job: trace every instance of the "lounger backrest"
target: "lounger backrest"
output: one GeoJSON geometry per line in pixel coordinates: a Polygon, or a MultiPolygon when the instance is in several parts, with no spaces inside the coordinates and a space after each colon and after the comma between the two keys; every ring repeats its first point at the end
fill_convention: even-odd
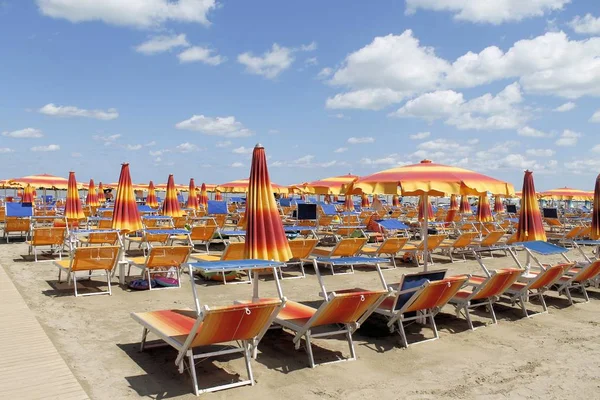
{"type": "Polygon", "coordinates": [[[455,248],[462,248],[467,247],[477,236],[478,238],[478,233],[474,232],[467,232],[462,234],[457,238],[453,244],[454,249],[455,248]]]}
{"type": "Polygon", "coordinates": [[[384,254],[395,254],[401,250],[405,246],[409,239],[408,237],[393,237],[385,240],[378,249],[377,253],[384,254]]]}
{"type": "Polygon", "coordinates": [[[112,229],[112,220],[110,219],[102,219],[98,220],[98,229],[112,229]]]}
{"type": "Polygon", "coordinates": [[[4,229],[5,232],[28,232],[30,229],[30,218],[10,217],[6,217],[4,229]]]}
{"type": "Polygon", "coordinates": [[[529,290],[536,290],[544,288],[547,288],[553,284],[559,279],[563,276],[566,271],[574,265],[572,264],[557,264],[546,269],[546,271],[540,274],[536,280],[530,285],[529,290]]]}
{"type": "Polygon", "coordinates": [[[174,267],[178,267],[186,262],[191,251],[191,246],[157,246],[151,248],[150,252],[147,258],[146,265],[147,268],[174,267]]]}
{"type": "Polygon", "coordinates": [[[332,257],[351,257],[356,255],[362,247],[366,244],[367,240],[366,238],[345,238],[340,240],[330,255],[332,257]]]}
{"type": "Polygon", "coordinates": [[[349,324],[354,323],[376,302],[389,292],[386,291],[365,291],[361,292],[344,293],[340,294],[333,292],[329,301],[323,303],[310,323],[311,327],[333,324],[349,324]]]}
{"type": "MultiPolygon", "coordinates": [[[[445,277],[447,270],[433,270],[435,271],[430,271],[404,275],[401,283],[397,285],[397,289],[398,293],[411,289],[420,287],[426,283],[438,281],[445,279],[445,277]]],[[[399,310],[412,298],[414,291],[409,293],[400,294],[396,302],[395,309],[399,310]]]]}
{"type": "Polygon", "coordinates": [[[498,296],[505,292],[519,277],[523,271],[519,269],[504,269],[497,271],[483,283],[481,289],[476,292],[472,298],[473,300],[486,299],[494,296],[498,296]]]}
{"type": "Polygon", "coordinates": [[[103,247],[81,247],[76,249],[71,264],[72,271],[106,270],[111,271],[114,267],[117,261],[120,249],[120,246],[107,246],[103,247]]]}
{"type": "Polygon", "coordinates": [[[559,220],[555,218],[544,218],[544,220],[549,226],[554,227],[563,227],[562,223],[559,220]]]}
{"type": "Polygon", "coordinates": [[[463,286],[469,277],[465,275],[463,276],[455,276],[432,282],[426,282],[422,290],[415,292],[409,301],[403,309],[403,313],[431,309],[438,307],[443,307],[463,286]]]}
{"type": "Polygon", "coordinates": [[[323,226],[328,226],[332,224],[333,218],[335,216],[331,215],[321,215],[318,220],[318,225],[323,226]]]}
{"type": "Polygon", "coordinates": [[[106,217],[111,218],[113,214],[113,210],[104,210],[100,211],[100,216],[102,217],[106,217]]]}
{"type": "Polygon", "coordinates": [[[158,230],[161,228],[152,228],[146,230],[144,235],[147,242],[162,243],[166,243],[169,239],[169,234],[161,233],[153,233],[153,230],[158,230]]]}
{"type": "Polygon", "coordinates": [[[494,245],[504,236],[505,232],[500,230],[496,230],[489,233],[481,242],[481,247],[490,247],[494,245]]]}
{"type": "Polygon", "coordinates": [[[118,242],[118,232],[104,232],[102,233],[90,233],[88,237],[88,244],[103,244],[116,245],[118,242]]]}
{"type": "MultiPolygon", "coordinates": [[[[429,235],[428,238],[427,243],[427,247],[428,251],[432,251],[434,250],[445,240],[447,236],[445,235],[429,235]]],[[[420,251],[424,250],[425,246],[425,242],[424,240],[419,244],[418,249],[420,251]]]]}
{"type": "Polygon", "coordinates": [[[579,234],[583,227],[579,226],[576,226],[574,227],[566,233],[565,238],[568,239],[575,239],[579,234]]]}
{"type": "Polygon", "coordinates": [[[59,245],[63,244],[66,234],[66,228],[42,227],[44,228],[36,228],[33,230],[32,241],[32,245],[36,246],[47,245],[59,245]]]}
{"type": "Polygon", "coordinates": [[[211,216],[213,219],[206,223],[209,225],[215,223],[219,228],[223,228],[227,218],[227,214],[213,214],[215,215],[211,215],[211,216]]]}
{"type": "Polygon", "coordinates": [[[292,253],[292,259],[303,259],[308,258],[311,253],[317,244],[319,239],[297,239],[295,240],[290,240],[289,243],[290,249],[292,253]]]}
{"type": "Polygon", "coordinates": [[[184,229],[187,223],[187,217],[175,217],[177,218],[173,218],[173,227],[177,229],[184,229]]]}
{"type": "Polygon", "coordinates": [[[224,250],[222,255],[221,260],[240,260],[244,259],[244,254],[245,242],[230,242],[224,250]]]}
{"type": "Polygon", "coordinates": [[[586,226],[582,228],[577,235],[578,238],[584,238],[589,237],[589,236],[591,232],[591,228],[590,226],[586,226]]]}
{"type": "Polygon", "coordinates": [[[190,235],[191,240],[206,241],[211,240],[216,230],[216,226],[204,225],[200,226],[196,226],[192,228],[190,235]]]}
{"type": "Polygon", "coordinates": [[[270,301],[262,301],[258,303],[251,303],[213,308],[203,312],[203,318],[202,323],[192,342],[190,347],[194,347],[240,340],[249,340],[256,337],[263,331],[272,319],[276,310],[281,304],[281,300],[274,300],[270,301]]]}
{"type": "Polygon", "coordinates": [[[576,282],[583,283],[596,277],[600,274],[600,260],[596,260],[590,265],[584,268],[578,273],[577,273],[573,279],[576,282]]]}

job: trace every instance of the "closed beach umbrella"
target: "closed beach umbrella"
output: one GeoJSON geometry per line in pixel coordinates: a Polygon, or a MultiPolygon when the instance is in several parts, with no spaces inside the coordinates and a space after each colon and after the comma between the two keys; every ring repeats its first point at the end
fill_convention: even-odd
{"type": "Polygon", "coordinates": [[[396,193],[392,198],[392,206],[395,207],[399,207],[400,205],[400,200],[398,195],[396,193]]]}
{"type": "Polygon", "coordinates": [[[533,172],[529,171],[525,172],[522,194],[520,214],[517,229],[516,242],[536,241],[547,241],[535,189],[533,177],[533,172]]]}
{"type": "Polygon", "coordinates": [[[479,197],[477,216],[477,221],[482,222],[489,222],[493,221],[489,199],[487,195],[483,195],[479,197]]]}
{"type": "Polygon", "coordinates": [[[146,198],[145,204],[150,207],[153,208],[157,208],[158,206],[158,200],[156,196],[156,191],[154,186],[153,181],[150,181],[147,189],[148,191],[146,198]]]}
{"type": "Polygon", "coordinates": [[[468,196],[464,195],[463,195],[461,199],[460,207],[459,212],[462,214],[472,214],[472,210],[470,205],[469,203],[468,196]]]}
{"type": "MultiPolygon", "coordinates": [[[[424,217],[424,200],[422,197],[419,199],[418,210],[418,219],[419,221],[423,221],[424,217]]],[[[427,213],[429,221],[433,221],[435,219],[431,202],[427,201],[428,211],[427,213]]]]}
{"type": "Polygon", "coordinates": [[[494,212],[499,213],[503,213],[505,210],[502,200],[503,199],[499,196],[495,196],[494,212]]]}
{"type": "Polygon", "coordinates": [[[207,192],[205,183],[202,183],[200,193],[198,197],[199,205],[201,205],[205,208],[203,209],[207,209],[208,203],[208,194],[207,192]]]}
{"type": "Polygon", "coordinates": [[[354,203],[353,202],[352,195],[348,194],[346,196],[345,194],[344,206],[344,210],[347,211],[355,211],[354,203]]]}
{"type": "Polygon", "coordinates": [[[362,208],[366,208],[370,207],[370,204],[368,196],[366,194],[362,194],[361,199],[361,206],[362,208]]]}
{"type": "Polygon", "coordinates": [[[144,228],[143,227],[136,201],[130,175],[129,164],[125,162],[122,167],[117,188],[117,194],[114,203],[114,209],[112,219],[112,229],[118,230],[124,233],[138,231],[144,228]]]}
{"type": "Polygon", "coordinates": [[[93,179],[90,179],[90,181],[88,187],[88,192],[86,198],[86,205],[89,206],[94,207],[98,207],[99,205],[98,195],[93,179]]]}
{"type": "Polygon", "coordinates": [[[258,144],[254,148],[251,166],[249,184],[246,205],[246,237],[244,253],[244,259],[259,259],[285,262],[292,258],[292,255],[273,193],[268,172],[266,156],[264,148],[258,144]]]}
{"type": "Polygon", "coordinates": [[[181,217],[185,214],[181,209],[177,197],[177,192],[175,187],[174,178],[171,173],[168,178],[165,198],[162,204],[161,212],[160,213],[165,216],[169,216],[175,218],[181,217]]]}
{"type": "Polygon", "coordinates": [[[600,240],[600,174],[596,180],[594,195],[593,209],[591,230],[590,237],[593,240],[600,240]]]}
{"type": "Polygon", "coordinates": [[[195,183],[193,178],[191,178],[189,184],[189,190],[187,202],[187,207],[191,209],[198,210],[199,206],[198,198],[196,194],[196,190],[195,183]]]}
{"type": "Polygon", "coordinates": [[[78,186],[76,181],[74,172],[69,172],[68,186],[67,191],[66,201],[64,215],[67,220],[77,220],[85,218],[78,192],[78,186]]]}
{"type": "Polygon", "coordinates": [[[334,203],[338,203],[338,195],[334,195],[333,197],[333,201],[334,203]]]}
{"type": "Polygon", "coordinates": [[[324,196],[324,202],[328,204],[332,203],[331,202],[331,196],[328,194],[324,196]]]}
{"type": "Polygon", "coordinates": [[[450,205],[446,217],[445,221],[448,222],[453,222],[459,209],[459,205],[458,200],[456,195],[451,195],[450,201],[450,205]]]}
{"type": "Polygon", "coordinates": [[[32,203],[34,202],[34,198],[33,189],[30,184],[27,184],[27,185],[24,190],[22,198],[22,203],[32,203]]]}
{"type": "Polygon", "coordinates": [[[214,200],[217,201],[223,201],[223,197],[220,191],[219,190],[215,190],[214,200]]]}

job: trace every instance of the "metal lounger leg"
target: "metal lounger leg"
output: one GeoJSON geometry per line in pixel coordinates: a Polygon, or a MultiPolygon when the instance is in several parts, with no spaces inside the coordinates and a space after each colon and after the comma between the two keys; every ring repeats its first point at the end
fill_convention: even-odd
{"type": "Polygon", "coordinates": [[[408,348],[409,345],[408,344],[406,334],[403,325],[403,316],[400,316],[400,317],[397,322],[398,326],[398,330],[401,337],[403,347],[408,348]]]}
{"type": "Polygon", "coordinates": [[[353,342],[352,333],[352,331],[350,325],[346,324],[347,333],[346,334],[348,342],[350,352],[351,356],[348,360],[355,360],[356,358],[355,350],[353,342]]]}
{"type": "Polygon", "coordinates": [[[493,324],[497,324],[497,320],[493,307],[493,303],[492,299],[489,299],[488,302],[490,308],[490,312],[493,322],[493,324]]]}
{"type": "Polygon", "coordinates": [[[143,352],[145,347],[145,345],[147,338],[148,332],[149,332],[147,328],[143,328],[142,336],[140,346],[140,352],[143,352]]]}
{"type": "Polygon", "coordinates": [[[311,340],[310,337],[310,330],[308,330],[305,334],[305,345],[309,360],[310,366],[311,368],[315,368],[314,358],[312,350],[311,340]]]}

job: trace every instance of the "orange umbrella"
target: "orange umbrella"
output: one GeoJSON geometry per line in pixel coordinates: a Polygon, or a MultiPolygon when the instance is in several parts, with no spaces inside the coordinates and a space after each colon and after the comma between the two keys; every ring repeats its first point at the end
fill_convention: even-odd
{"type": "Polygon", "coordinates": [[[374,195],[373,197],[372,208],[377,211],[379,211],[383,209],[383,205],[381,201],[377,195],[374,195]]]}
{"type": "Polygon", "coordinates": [[[459,209],[459,213],[464,214],[472,214],[472,209],[469,202],[468,197],[469,196],[463,195],[461,199],[460,207],[459,209]]]}
{"type": "MultiPolygon", "coordinates": [[[[423,222],[424,218],[424,202],[423,198],[419,198],[418,211],[418,220],[423,222]]],[[[427,211],[428,219],[429,221],[433,221],[435,218],[431,202],[427,201],[428,207],[428,213],[427,211]]]]}
{"type": "Polygon", "coordinates": [[[300,198],[302,201],[306,201],[307,200],[307,196],[304,194],[302,194],[301,193],[300,198]]]}
{"type": "Polygon", "coordinates": [[[489,199],[487,195],[483,195],[479,197],[477,216],[477,221],[482,222],[488,222],[493,221],[489,199]]]}
{"type": "Polygon", "coordinates": [[[362,194],[361,199],[361,206],[362,208],[366,208],[370,207],[370,204],[368,196],[366,194],[362,194]]]}
{"type": "Polygon", "coordinates": [[[128,163],[123,163],[119,179],[116,198],[114,204],[114,210],[112,220],[112,228],[120,231],[124,233],[138,231],[144,228],[143,227],[142,223],[138,210],[133,189],[128,163]]]}
{"type": "MultiPolygon", "coordinates": [[[[218,184],[218,189],[223,192],[230,193],[246,193],[249,189],[249,179],[241,179],[233,181],[219,185],[218,184]]],[[[272,182],[271,186],[273,190],[273,193],[288,193],[288,188],[284,186],[278,185],[272,182]]]]}
{"type": "Polygon", "coordinates": [[[280,261],[285,262],[292,258],[292,255],[273,193],[268,172],[265,151],[261,145],[256,145],[253,152],[250,175],[250,181],[246,205],[246,216],[247,222],[244,258],[280,261]]]}
{"type": "Polygon", "coordinates": [[[177,193],[175,187],[174,178],[172,174],[170,174],[168,179],[165,199],[162,204],[161,214],[167,216],[175,218],[181,217],[185,214],[181,209],[177,197],[177,193]]]}
{"type": "Polygon", "coordinates": [[[331,202],[331,196],[328,194],[324,196],[324,200],[323,200],[325,203],[330,204],[331,202]]]}
{"type": "MultiPolygon", "coordinates": [[[[47,174],[41,174],[37,175],[26,176],[21,178],[10,179],[8,184],[17,185],[24,187],[29,183],[33,188],[44,189],[54,189],[63,190],[68,189],[68,180],[62,177],[55,176],[47,174]]],[[[81,188],[80,184],[77,188],[81,188]]]]}
{"type": "Polygon", "coordinates": [[[223,197],[220,191],[219,190],[215,190],[214,200],[217,201],[223,201],[223,197]]]}
{"type": "Polygon", "coordinates": [[[187,202],[187,207],[191,209],[198,210],[199,206],[198,198],[196,194],[196,190],[195,183],[193,178],[191,178],[189,184],[189,190],[187,202]]]}
{"type": "Polygon", "coordinates": [[[317,194],[346,194],[346,187],[350,185],[360,177],[350,174],[347,175],[337,176],[326,178],[319,180],[303,184],[304,190],[310,193],[317,194]]]}
{"type": "Polygon", "coordinates": [[[27,184],[27,185],[24,190],[22,198],[22,203],[33,203],[34,201],[34,197],[33,190],[30,184],[27,184]]]}
{"type": "Polygon", "coordinates": [[[396,193],[392,198],[392,206],[395,207],[399,207],[400,205],[400,200],[398,195],[396,193]]]}
{"type": "Polygon", "coordinates": [[[102,182],[99,182],[98,189],[98,199],[100,203],[104,203],[105,201],[104,189],[103,184],[102,182]]]}
{"type": "Polygon", "coordinates": [[[88,187],[88,192],[86,198],[86,205],[93,207],[98,207],[99,205],[98,195],[93,179],[90,179],[90,181],[88,187]]]}
{"type": "Polygon", "coordinates": [[[561,201],[588,201],[594,199],[594,194],[583,190],[573,189],[565,187],[566,188],[555,189],[546,191],[539,193],[538,197],[543,198],[561,201]]]}
{"type": "Polygon", "coordinates": [[[148,186],[147,189],[148,191],[145,204],[150,207],[155,208],[159,207],[158,206],[158,202],[154,185],[152,181],[150,181],[148,186]]]}
{"type": "Polygon", "coordinates": [[[348,194],[346,196],[345,194],[344,206],[344,210],[347,211],[351,212],[355,211],[354,203],[353,202],[352,195],[348,194]]]}
{"type": "Polygon", "coordinates": [[[336,195],[333,196],[333,201],[334,203],[338,203],[338,196],[336,195]]]}
{"type": "Polygon", "coordinates": [[[202,205],[204,208],[206,210],[208,206],[208,194],[207,192],[205,183],[202,183],[200,193],[198,197],[199,205],[202,205]]]}
{"type": "Polygon", "coordinates": [[[542,242],[547,240],[543,224],[535,189],[533,177],[533,172],[527,170],[525,173],[522,192],[521,207],[518,226],[517,229],[516,241],[520,242],[541,240],[542,242]]]}
{"type": "Polygon", "coordinates": [[[74,172],[69,172],[68,186],[67,193],[65,209],[64,214],[67,220],[77,220],[85,218],[85,214],[83,212],[81,202],[79,197],[78,188],[74,172]]]}
{"type": "Polygon", "coordinates": [[[503,213],[505,210],[502,200],[503,199],[499,196],[495,196],[494,212],[499,213],[503,213]]]}
{"type": "Polygon", "coordinates": [[[593,209],[591,229],[590,238],[593,240],[600,240],[600,174],[596,180],[594,195],[593,209]]]}
{"type": "Polygon", "coordinates": [[[450,205],[446,217],[445,221],[448,222],[453,222],[459,209],[459,205],[458,203],[457,196],[456,195],[452,195],[450,199],[450,205]]]}

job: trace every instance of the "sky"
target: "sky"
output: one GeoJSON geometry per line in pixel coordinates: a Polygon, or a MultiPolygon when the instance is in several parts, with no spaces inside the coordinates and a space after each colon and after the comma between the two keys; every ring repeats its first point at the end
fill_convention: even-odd
{"type": "Polygon", "coordinates": [[[520,190],[525,169],[533,170],[538,191],[566,186],[592,191],[600,168],[600,33],[600,11],[595,0],[365,0],[304,1],[256,0],[237,1],[213,0],[0,0],[0,180],[44,172],[66,177],[74,170],[79,181],[117,182],[121,163],[129,161],[133,182],[165,182],[171,172],[178,183],[220,183],[248,177],[252,149],[257,142],[265,146],[272,182],[294,184],[347,173],[363,175],[428,159],[438,163],[465,167],[512,183],[520,190]]]}

